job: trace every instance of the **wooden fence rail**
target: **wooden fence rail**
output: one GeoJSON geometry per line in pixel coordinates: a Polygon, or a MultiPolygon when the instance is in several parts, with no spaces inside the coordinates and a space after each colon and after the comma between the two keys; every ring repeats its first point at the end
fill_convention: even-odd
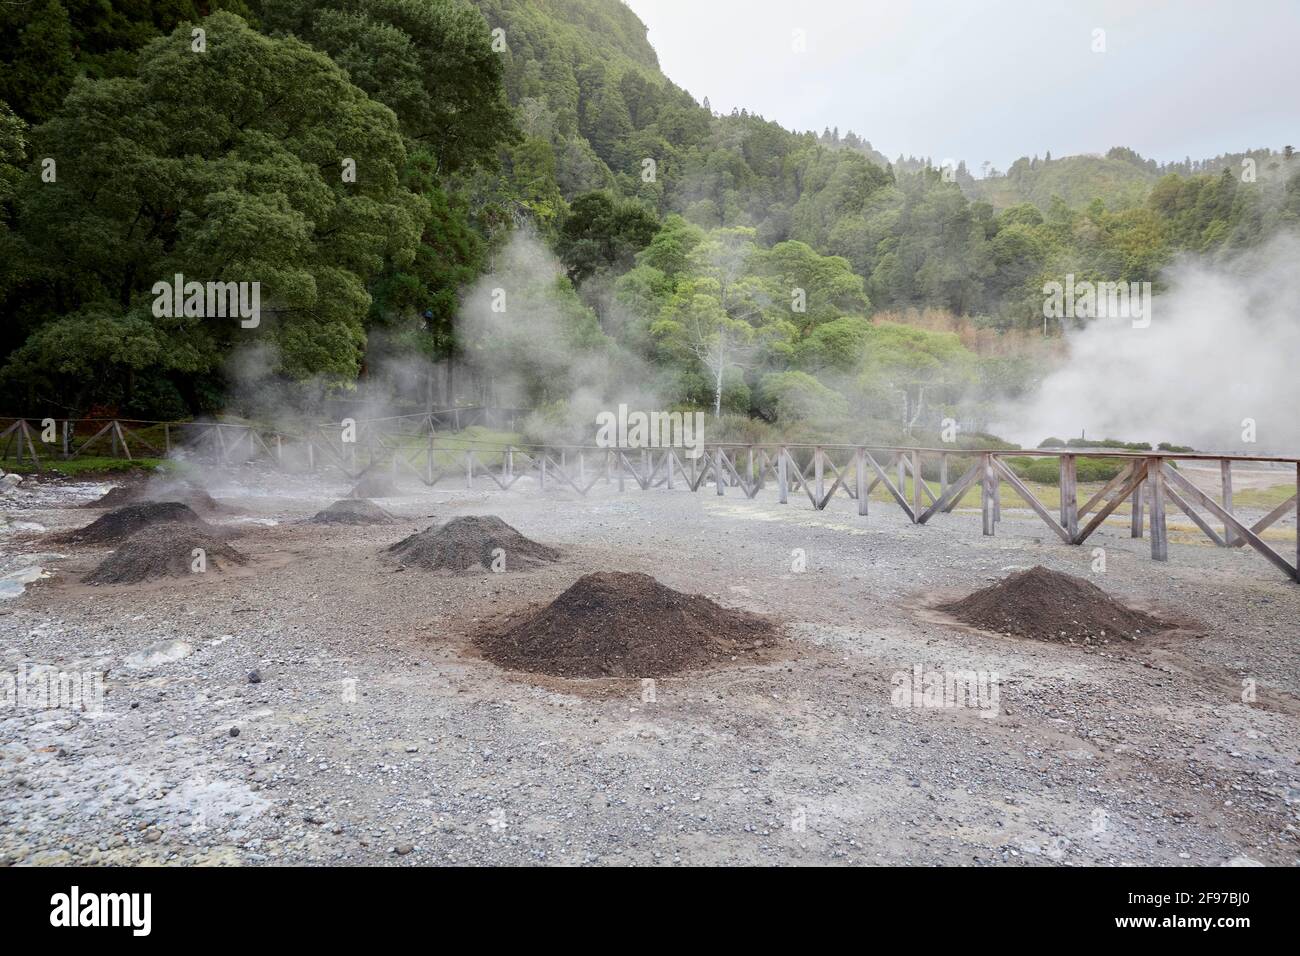
{"type": "Polygon", "coordinates": [[[1004,450],[857,445],[705,444],[697,448],[610,448],[582,445],[500,445],[438,432],[440,418],[427,415],[412,428],[410,417],[309,426],[295,433],[224,422],[144,423],[108,420],[78,445],[71,439],[82,423],[17,420],[0,430],[0,458],[30,459],[36,469],[53,456],[75,459],[92,447],[131,460],[142,448],[157,456],[174,455],[216,465],[258,464],[292,472],[335,470],[351,481],[380,470],[411,477],[428,487],[459,476],[472,489],[477,478],[505,491],[530,476],[544,492],[548,485],[568,488],[585,497],[599,481],[625,490],[629,481],[643,490],[659,487],[697,492],[711,486],[719,497],[732,488],[751,499],[773,482],[779,503],[787,504],[792,493],[805,495],[814,509],[824,510],[837,493],[856,502],[858,515],[868,516],[870,496],[879,486],[912,524],[925,525],[937,515],[951,513],[970,489],[978,485],[984,535],[993,535],[1001,518],[1001,486],[1004,482],[1065,545],[1080,546],[1126,501],[1130,503],[1131,536],[1149,535],[1152,560],[1168,560],[1167,507],[1172,503],[1217,547],[1251,547],[1293,581],[1300,581],[1300,529],[1290,560],[1262,538],[1263,531],[1290,514],[1300,527],[1300,459],[1262,456],[1058,450],[1004,450]],[[1265,463],[1283,468],[1284,484],[1294,481],[1297,492],[1249,526],[1234,512],[1232,479],[1234,462],[1265,463]],[[1013,457],[1056,458],[1059,465],[1060,506],[1055,515],[1004,460],[1013,457]],[[1078,500],[1078,458],[1116,459],[1123,467],[1081,505],[1078,500]],[[1178,461],[1218,462],[1220,498],[1206,494],[1177,469],[1178,461]],[[971,461],[955,480],[950,480],[950,464],[971,461]],[[152,442],[141,435],[141,423],[153,428],[152,442]]]}

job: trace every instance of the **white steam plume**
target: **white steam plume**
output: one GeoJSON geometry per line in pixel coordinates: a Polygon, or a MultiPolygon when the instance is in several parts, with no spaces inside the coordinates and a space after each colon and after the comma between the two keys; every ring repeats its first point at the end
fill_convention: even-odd
{"type": "Polygon", "coordinates": [[[1285,234],[1220,266],[1186,259],[1168,270],[1168,290],[1154,299],[1148,328],[1134,328],[1130,319],[1099,319],[1069,336],[1069,357],[1025,402],[1004,408],[994,429],[1030,447],[1050,436],[1066,439],[1081,436],[1171,443],[1219,453],[1300,456],[1300,238],[1285,234]],[[1255,422],[1256,442],[1243,441],[1244,420],[1255,422]]]}

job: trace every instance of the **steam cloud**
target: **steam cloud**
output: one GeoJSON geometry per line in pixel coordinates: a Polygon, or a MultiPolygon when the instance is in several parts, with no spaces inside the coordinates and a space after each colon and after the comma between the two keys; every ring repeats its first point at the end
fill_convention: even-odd
{"type": "Polygon", "coordinates": [[[1294,455],[1300,452],[1300,373],[1300,237],[1283,234],[1260,248],[1219,264],[1184,259],[1167,271],[1168,290],[1154,299],[1150,327],[1134,329],[1129,319],[1099,319],[1069,336],[1069,360],[1048,376],[1026,404],[1004,408],[994,429],[1031,448],[1049,435],[1065,439],[1080,436],[1173,443],[1221,453],[1294,455]],[[1243,420],[1255,420],[1257,442],[1243,442],[1243,420]]]}
{"type": "Polygon", "coordinates": [[[606,334],[629,322],[608,297],[601,304],[600,328],[593,325],[577,297],[567,297],[561,290],[563,266],[536,236],[526,229],[514,233],[494,258],[492,269],[465,292],[457,319],[457,331],[500,405],[539,408],[528,420],[527,431],[553,441],[591,441],[597,413],[626,403],[633,408],[653,410],[665,408],[655,370],[606,334]]]}

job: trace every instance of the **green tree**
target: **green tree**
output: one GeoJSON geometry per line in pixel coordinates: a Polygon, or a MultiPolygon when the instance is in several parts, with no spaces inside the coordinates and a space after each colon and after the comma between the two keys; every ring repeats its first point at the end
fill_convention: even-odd
{"type": "MultiPolygon", "coordinates": [[[[294,39],[270,39],[255,32],[236,16],[220,12],[205,20],[206,51],[196,52],[185,27],[150,43],[142,52],[135,77],[78,82],[56,117],[33,132],[34,154],[57,160],[56,182],[24,181],[18,220],[30,249],[25,278],[12,296],[31,325],[91,308],[133,319],[149,314],[154,284],[181,272],[187,280],[261,283],[262,325],[251,333],[235,320],[184,318],[153,321],[165,345],[163,368],[177,354],[202,356],[202,371],[215,372],[230,349],[252,340],[275,343],[279,370],[296,378],[317,375],[340,382],[356,376],[365,339],[364,320],[371,301],[365,285],[387,262],[408,263],[413,256],[428,205],[398,183],[407,158],[392,111],[368,99],[329,58],[294,39]],[[354,183],[344,174],[352,161],[357,171],[354,183]]],[[[52,375],[58,371],[10,359],[9,376],[52,375]]]]}
{"type": "MultiPolygon", "coordinates": [[[[19,252],[18,239],[11,231],[10,226],[15,214],[14,201],[21,175],[27,159],[27,126],[4,102],[0,100],[0,303],[4,298],[7,290],[16,277],[19,252]]],[[[0,336],[0,348],[4,340],[0,336]]]]}
{"type": "Polygon", "coordinates": [[[582,194],[573,200],[557,241],[557,251],[567,267],[570,279],[577,285],[600,270],[626,271],[633,263],[636,253],[647,246],[659,230],[658,218],[638,201],[620,199],[605,191],[582,194]]]}
{"type": "Polygon", "coordinates": [[[814,372],[828,369],[843,372],[853,371],[861,360],[872,332],[872,322],[860,316],[845,316],[819,324],[796,344],[796,360],[800,366],[814,372]]]}
{"type": "MultiPolygon", "coordinates": [[[[754,369],[775,360],[784,361],[791,356],[795,331],[783,293],[774,280],[755,271],[760,262],[753,229],[725,228],[712,231],[689,252],[687,271],[676,274],[674,293],[652,325],[651,333],[678,361],[687,356],[704,369],[711,384],[714,416],[721,414],[724,387],[728,374],[738,369],[754,369]]],[[[653,242],[643,258],[650,258],[654,250],[653,242]]]]}
{"type": "Polygon", "coordinates": [[[870,308],[862,277],[853,273],[849,260],[836,256],[822,256],[804,242],[788,241],[776,245],[762,254],[756,267],[774,279],[784,291],[791,310],[791,319],[802,337],[818,326],[847,314],[867,314],[870,308]]]}
{"type": "Polygon", "coordinates": [[[225,10],[248,18],[248,6],[241,0],[112,0],[29,0],[0,4],[0,99],[6,99],[18,114],[34,124],[52,117],[78,75],[100,78],[133,75],[137,53],[146,43],[186,22],[197,22],[208,13],[225,10]]]}
{"type": "Polygon", "coordinates": [[[651,327],[651,334],[662,343],[666,353],[680,362],[694,360],[707,371],[712,388],[712,402],[715,417],[721,416],[724,381],[728,372],[746,359],[755,338],[755,328],[745,319],[732,317],[722,305],[720,290],[715,280],[703,280],[689,283],[678,293],[651,327]]]}
{"type": "Polygon", "coordinates": [[[67,9],[57,0],[33,0],[29,4],[0,3],[0,98],[10,104],[13,110],[29,121],[40,121],[52,114],[68,91],[77,72],[73,49],[72,27],[67,9]]]}
{"type": "Polygon", "coordinates": [[[805,421],[834,422],[848,418],[849,405],[846,399],[807,373],[798,370],[766,374],[761,381],[759,407],[760,413],[770,420],[785,423],[805,421]]]}
{"type": "Polygon", "coordinates": [[[881,396],[892,394],[901,398],[901,418],[903,426],[910,430],[919,420],[929,401],[953,396],[973,383],[976,369],[974,356],[966,350],[955,334],[935,332],[895,323],[880,323],[873,326],[861,362],[858,382],[864,394],[881,396]]]}
{"type": "Polygon", "coordinates": [[[502,187],[503,199],[517,213],[516,222],[529,219],[544,236],[553,236],[557,225],[566,215],[567,205],[556,183],[556,162],[554,149],[549,142],[538,137],[529,136],[507,150],[506,180],[502,187]]]}
{"type": "Polygon", "coordinates": [[[644,252],[638,258],[638,263],[655,269],[669,277],[675,277],[687,272],[691,267],[693,254],[704,240],[704,232],[676,214],[667,218],[644,252]]]}
{"type": "Polygon", "coordinates": [[[453,171],[494,159],[498,145],[515,137],[513,118],[504,94],[501,56],[492,50],[489,26],[479,11],[457,0],[261,0],[255,4],[267,28],[292,33],[326,53],[346,71],[352,83],[395,112],[405,135],[436,158],[441,171],[453,171]]]}
{"type": "MultiPolygon", "coordinates": [[[[456,332],[461,290],[473,282],[484,268],[488,244],[472,225],[464,196],[450,194],[438,184],[436,160],[423,150],[411,157],[402,183],[426,202],[428,210],[413,260],[408,263],[388,259],[380,276],[372,283],[371,328],[381,330],[382,334],[368,336],[366,359],[368,366],[384,366],[389,359],[400,362],[418,354],[431,362],[458,357],[462,347],[456,332]]],[[[448,404],[455,398],[449,391],[441,394],[441,404],[448,404]]],[[[450,388],[450,379],[443,378],[443,387],[450,388]]],[[[425,401],[435,398],[430,391],[425,401]]]]}

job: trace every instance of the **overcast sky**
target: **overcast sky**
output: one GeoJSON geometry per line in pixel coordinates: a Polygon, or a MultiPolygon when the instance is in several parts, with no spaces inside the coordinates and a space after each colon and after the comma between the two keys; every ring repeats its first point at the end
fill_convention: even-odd
{"type": "Polygon", "coordinates": [[[1161,161],[1202,158],[1250,147],[1300,145],[1300,0],[820,0],[625,0],[645,23],[666,75],[722,113],[741,106],[793,129],[852,128],[893,160],[899,153],[964,160],[976,175],[986,159],[1003,171],[1019,155],[1098,153],[1121,144],[1161,161]],[[1104,30],[1104,52],[1093,52],[1095,30],[1104,30]],[[795,52],[796,31],[803,31],[807,51],[795,52]]]}

